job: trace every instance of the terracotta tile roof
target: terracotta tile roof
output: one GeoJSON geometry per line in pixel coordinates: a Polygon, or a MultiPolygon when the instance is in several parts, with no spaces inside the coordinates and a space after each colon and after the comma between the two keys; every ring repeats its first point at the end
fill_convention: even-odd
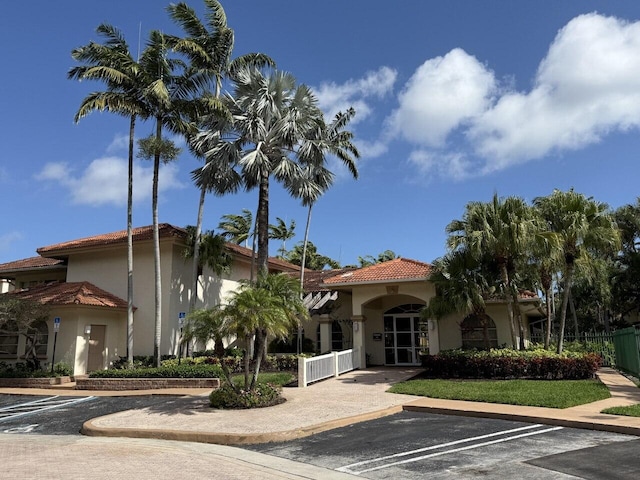
{"type": "MultiPolygon", "coordinates": [[[[269,257],[269,265],[273,268],[275,267],[276,269],[291,272],[299,272],[301,267],[283,260],[276,257],[269,257]]],[[[226,246],[229,251],[236,254],[250,259],[252,254],[252,249],[248,248],[232,243],[227,243],[226,246]]]]}
{"type": "Polygon", "coordinates": [[[56,283],[40,285],[28,289],[12,291],[6,295],[14,295],[20,298],[36,301],[49,305],[79,305],[94,306],[114,308],[127,308],[127,302],[120,298],[88,282],[73,282],[69,283],[56,283]]]}
{"type": "Polygon", "coordinates": [[[398,258],[385,262],[376,264],[366,267],[337,275],[324,279],[323,283],[325,286],[357,284],[362,283],[378,283],[390,281],[405,280],[425,280],[430,271],[431,267],[429,264],[409,259],[402,258],[398,258]]]}
{"type": "Polygon", "coordinates": [[[47,258],[39,256],[24,259],[0,264],[0,273],[13,272],[24,270],[41,269],[53,267],[64,264],[63,260],[47,258]]]}
{"type": "MultiPolygon", "coordinates": [[[[78,239],[60,243],[38,248],[36,252],[43,256],[53,255],[58,252],[88,247],[110,245],[122,243],[126,243],[127,239],[127,229],[115,232],[78,239]]],[[[186,238],[186,232],[184,229],[170,225],[162,222],[159,226],[160,238],[173,237],[186,238]]],[[[151,226],[133,228],[133,241],[150,240],[153,238],[153,228],[151,226]]]]}
{"type": "Polygon", "coordinates": [[[327,270],[315,271],[317,270],[305,270],[304,283],[304,292],[317,292],[326,291],[330,290],[323,284],[325,279],[341,275],[348,272],[356,270],[356,267],[346,267],[346,268],[327,270]]]}

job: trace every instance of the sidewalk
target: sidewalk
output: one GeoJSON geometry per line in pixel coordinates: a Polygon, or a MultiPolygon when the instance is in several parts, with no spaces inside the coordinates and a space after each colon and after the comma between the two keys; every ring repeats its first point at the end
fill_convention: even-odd
{"type": "Polygon", "coordinates": [[[283,391],[288,402],[264,409],[222,411],[209,409],[205,396],[185,397],[171,408],[157,407],[126,411],[91,420],[83,426],[85,435],[142,438],[154,438],[234,445],[289,440],[406,410],[480,417],[498,418],[571,427],[603,430],[640,436],[640,418],[600,414],[601,410],[608,407],[640,403],[640,388],[613,369],[602,369],[597,375],[610,389],[613,398],[566,409],[557,409],[423,398],[385,392],[391,385],[414,376],[420,370],[410,369],[377,368],[351,372],[341,377],[326,380],[305,388],[288,388],[283,391]]]}

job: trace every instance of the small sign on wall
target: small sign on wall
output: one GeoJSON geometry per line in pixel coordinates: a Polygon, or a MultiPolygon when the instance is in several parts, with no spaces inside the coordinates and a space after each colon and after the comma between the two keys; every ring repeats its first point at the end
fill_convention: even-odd
{"type": "Polygon", "coordinates": [[[382,341],[382,333],[373,333],[373,340],[376,341],[382,341]]]}

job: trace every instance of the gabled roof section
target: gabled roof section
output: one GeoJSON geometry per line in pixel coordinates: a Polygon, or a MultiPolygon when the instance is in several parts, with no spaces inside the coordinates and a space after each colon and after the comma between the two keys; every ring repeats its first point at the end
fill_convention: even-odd
{"type": "MultiPolygon", "coordinates": [[[[37,253],[45,257],[58,255],[64,253],[74,250],[90,247],[96,247],[120,244],[126,244],[127,240],[127,229],[115,232],[87,237],[42,247],[37,249],[37,253]]],[[[170,237],[181,238],[186,238],[186,232],[184,229],[163,223],[158,225],[160,238],[166,238],[170,237]]],[[[132,232],[134,242],[138,241],[149,240],[153,238],[153,226],[145,226],[134,228],[132,232]]]]}
{"type": "Polygon", "coordinates": [[[323,284],[326,279],[341,275],[348,272],[352,272],[358,268],[355,267],[346,267],[341,269],[321,270],[305,270],[304,283],[303,289],[305,293],[327,291],[330,289],[323,284]]]}
{"type": "Polygon", "coordinates": [[[11,273],[32,270],[39,270],[52,269],[64,266],[64,261],[59,259],[54,259],[38,256],[0,264],[0,274],[11,273]]]}
{"type": "Polygon", "coordinates": [[[40,285],[27,289],[13,291],[5,295],[13,295],[20,298],[39,302],[43,304],[55,306],[64,305],[79,305],[126,309],[128,305],[126,301],[96,286],[89,282],[73,282],[69,283],[56,283],[40,285]]]}
{"type": "MultiPolygon", "coordinates": [[[[279,270],[287,272],[300,272],[301,267],[276,257],[269,257],[268,261],[270,267],[279,270]]],[[[247,248],[240,245],[227,242],[226,247],[231,253],[250,259],[253,253],[252,249],[247,248]]]]}
{"type": "Polygon", "coordinates": [[[323,286],[328,287],[372,283],[384,283],[398,281],[406,281],[425,280],[431,269],[429,264],[409,259],[401,258],[397,258],[386,262],[376,264],[352,271],[347,272],[324,279],[323,286]]]}

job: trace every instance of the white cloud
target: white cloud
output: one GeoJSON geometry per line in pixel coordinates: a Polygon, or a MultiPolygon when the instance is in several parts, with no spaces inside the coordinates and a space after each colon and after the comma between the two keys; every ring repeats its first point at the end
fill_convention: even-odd
{"type": "Polygon", "coordinates": [[[398,73],[390,68],[384,66],[375,71],[369,72],[362,78],[349,80],[342,84],[331,82],[322,83],[319,87],[314,89],[320,107],[329,121],[340,111],[344,111],[351,107],[355,108],[356,114],[351,123],[352,125],[368,117],[374,111],[370,105],[370,98],[381,99],[391,93],[398,73]]]}
{"type": "Polygon", "coordinates": [[[445,153],[432,150],[422,149],[412,151],[409,157],[409,163],[413,164],[418,170],[422,177],[448,177],[458,181],[466,179],[474,175],[475,169],[473,164],[469,158],[463,153],[457,152],[449,152],[445,153]]]}
{"type": "Polygon", "coordinates": [[[107,147],[106,152],[110,154],[121,152],[128,152],[129,144],[129,134],[116,134],[113,139],[111,143],[107,147]]]}
{"type": "Polygon", "coordinates": [[[388,152],[388,143],[379,140],[373,141],[368,141],[360,138],[356,138],[355,143],[362,158],[375,158],[379,157],[384,154],[388,152]]]}
{"type": "MultiPolygon", "coordinates": [[[[84,171],[78,174],[66,163],[48,163],[36,177],[39,180],[56,182],[69,191],[72,203],[79,205],[88,205],[93,206],[112,205],[121,206],[126,205],[127,197],[127,179],[128,173],[127,160],[117,157],[104,157],[92,161],[84,171]]],[[[142,166],[136,162],[134,166],[134,202],[150,198],[153,173],[153,166],[142,166]]],[[[161,193],[170,190],[184,187],[177,178],[178,169],[176,165],[169,164],[161,167],[159,181],[159,189],[161,193]]]]}
{"type": "Polygon", "coordinates": [[[442,146],[450,132],[486,110],[496,89],[496,83],[493,73],[475,58],[461,49],[454,49],[444,56],[427,60],[420,66],[409,80],[399,98],[399,108],[392,113],[389,122],[392,132],[415,144],[433,147],[442,146]]]}
{"type": "Polygon", "coordinates": [[[468,132],[468,137],[479,155],[486,159],[485,173],[501,169],[511,165],[546,156],[551,153],[579,149],[598,142],[608,133],[640,126],[640,22],[631,23],[623,20],[594,13],[576,17],[560,30],[539,67],[532,90],[528,92],[510,92],[504,95],[478,119],[468,132]]]}
{"type": "Polygon", "coordinates": [[[19,232],[15,231],[10,232],[6,233],[0,235],[0,251],[8,250],[14,243],[19,241],[23,239],[23,235],[19,232]]]}

